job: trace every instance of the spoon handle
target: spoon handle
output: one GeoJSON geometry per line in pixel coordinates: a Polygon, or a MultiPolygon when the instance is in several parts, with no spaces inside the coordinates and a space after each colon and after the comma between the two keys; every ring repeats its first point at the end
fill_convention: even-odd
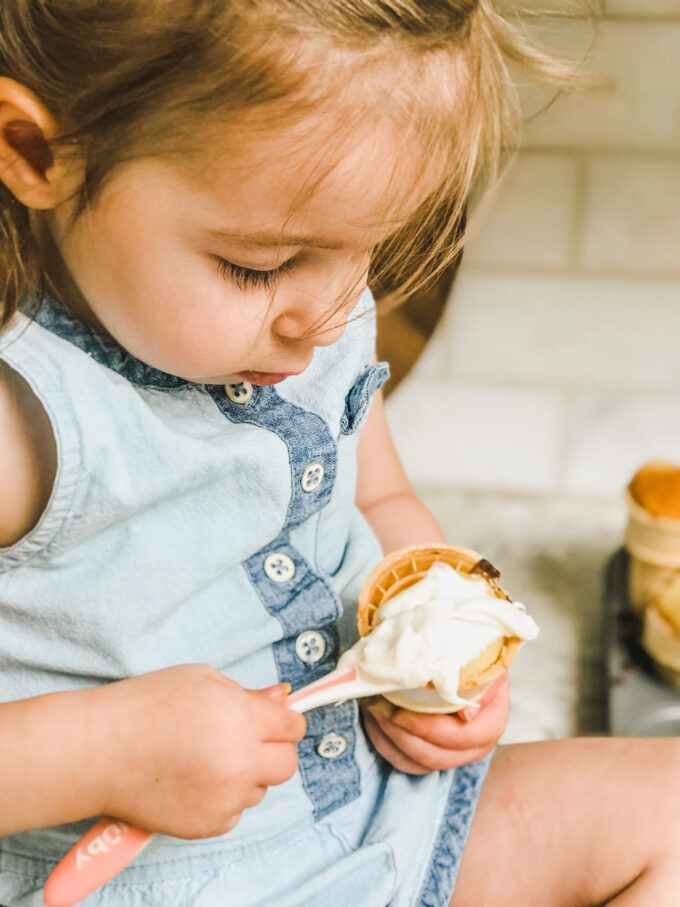
{"type": "Polygon", "coordinates": [[[43,891],[43,900],[47,907],[72,907],[124,869],[154,837],[154,833],[143,830],[111,816],[104,816],[73,846],[52,871],[45,884],[43,891]]]}
{"type": "Polygon", "coordinates": [[[353,669],[337,668],[315,681],[297,690],[287,697],[286,705],[292,709],[301,713],[320,706],[352,699],[393,691],[399,688],[396,684],[383,684],[369,683],[358,678],[356,673],[353,669]]]}

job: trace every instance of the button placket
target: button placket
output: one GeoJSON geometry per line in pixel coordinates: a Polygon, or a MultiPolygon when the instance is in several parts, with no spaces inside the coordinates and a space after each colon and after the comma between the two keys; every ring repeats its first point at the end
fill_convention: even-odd
{"type": "MultiPolygon", "coordinates": [[[[223,385],[212,385],[207,390],[225,417],[234,423],[251,423],[278,435],[288,447],[292,484],[290,501],[279,536],[243,562],[246,574],[266,610],[281,623],[283,637],[271,643],[279,679],[291,682],[295,689],[323,675],[330,653],[337,650],[337,633],[334,622],[342,611],[341,600],[325,576],[316,572],[304,554],[290,543],[290,532],[324,507],[330,500],[337,473],[337,444],[325,419],[281,398],[273,387],[254,387],[252,406],[234,405],[223,385]],[[299,637],[311,632],[320,634],[324,642],[318,646],[314,639],[298,642],[299,637]]],[[[360,796],[361,774],[353,754],[356,735],[356,702],[316,709],[308,715],[308,732],[299,744],[299,769],[303,786],[311,802],[316,820],[360,796]],[[333,775],[333,784],[328,784],[329,770],[333,775]]],[[[236,396],[241,402],[247,398],[237,390],[236,396]]]]}

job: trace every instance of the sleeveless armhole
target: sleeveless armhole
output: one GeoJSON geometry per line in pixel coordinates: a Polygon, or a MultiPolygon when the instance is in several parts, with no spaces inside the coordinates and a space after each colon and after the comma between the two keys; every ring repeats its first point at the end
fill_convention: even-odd
{"type": "Polygon", "coordinates": [[[28,349],[28,343],[20,335],[0,348],[0,359],[24,379],[43,407],[50,423],[56,444],[57,466],[50,495],[46,505],[36,524],[25,535],[12,545],[0,548],[0,572],[4,572],[22,564],[46,550],[55,540],[67,523],[72,511],[75,493],[81,472],[82,452],[79,433],[71,404],[58,382],[57,378],[41,360],[28,349]]]}

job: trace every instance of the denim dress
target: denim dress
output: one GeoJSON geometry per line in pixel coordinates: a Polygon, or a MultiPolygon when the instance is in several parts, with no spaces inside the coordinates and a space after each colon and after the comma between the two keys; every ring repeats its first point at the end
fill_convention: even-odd
{"type": "MultiPolygon", "coordinates": [[[[371,364],[375,343],[375,305],[367,290],[358,302],[343,336],[330,347],[318,347],[309,369],[274,386],[196,384],[145,365],[112,340],[72,318],[57,302],[45,296],[30,317],[18,313],[0,342],[0,357],[28,381],[51,420],[57,447],[57,474],[46,509],[33,529],[14,545],[0,549],[0,702],[100,685],[181,663],[208,663],[249,689],[286,681],[299,688],[333,669],[341,652],[356,640],[356,599],[362,580],[383,555],[377,539],[354,504],[357,440],[374,392],[389,377],[386,363],[371,364]]],[[[412,777],[393,769],[373,748],[361,729],[356,701],[309,711],[307,735],[298,746],[299,769],[288,782],[272,787],[229,834],[195,841],[158,834],[126,869],[80,903],[93,907],[242,907],[335,904],[356,907],[446,907],[451,896],[461,855],[489,759],[453,770],[412,777]]],[[[39,907],[43,884],[54,866],[98,817],[0,838],[0,904],[6,907],[39,907]]]]}

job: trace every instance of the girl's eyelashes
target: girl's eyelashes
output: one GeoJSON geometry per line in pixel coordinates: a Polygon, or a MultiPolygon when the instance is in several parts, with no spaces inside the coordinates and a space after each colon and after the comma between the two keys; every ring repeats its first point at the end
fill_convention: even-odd
{"type": "Polygon", "coordinates": [[[256,289],[263,289],[268,291],[274,288],[280,279],[292,270],[292,261],[284,262],[275,269],[271,270],[259,270],[242,267],[234,264],[224,258],[218,257],[218,273],[225,279],[229,279],[243,292],[256,289]]]}

